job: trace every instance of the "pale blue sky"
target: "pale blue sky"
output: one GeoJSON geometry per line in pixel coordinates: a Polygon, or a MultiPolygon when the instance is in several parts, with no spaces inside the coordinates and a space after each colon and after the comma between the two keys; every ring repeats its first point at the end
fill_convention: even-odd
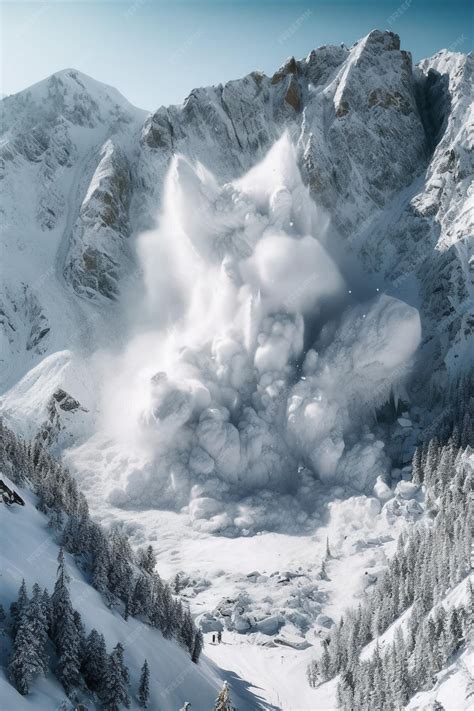
{"type": "Polygon", "coordinates": [[[193,87],[228,81],[258,68],[270,74],[289,56],[304,57],[312,48],[324,44],[345,42],[348,46],[375,27],[394,30],[401,35],[402,47],[412,51],[415,61],[444,47],[464,52],[473,50],[473,3],[462,0],[375,0],[370,2],[354,0],[279,0],[244,1],[224,0],[85,0],[39,0],[29,1],[1,2],[2,23],[1,90],[4,94],[14,93],[62,68],[73,67],[117,88],[135,105],[152,110],[161,105],[181,102],[193,87]]]}

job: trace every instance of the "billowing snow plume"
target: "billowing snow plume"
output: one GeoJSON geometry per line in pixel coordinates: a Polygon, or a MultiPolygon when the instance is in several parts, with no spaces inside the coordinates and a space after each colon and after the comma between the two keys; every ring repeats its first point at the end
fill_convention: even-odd
{"type": "Polygon", "coordinates": [[[235,501],[269,490],[297,496],[313,480],[346,484],[362,490],[384,474],[388,465],[382,446],[363,424],[403,378],[421,337],[418,311],[397,300],[382,295],[372,302],[347,308],[344,301],[348,289],[326,245],[326,219],[310,198],[300,176],[293,147],[287,136],[281,138],[262,162],[241,179],[221,187],[202,166],[195,167],[182,157],[175,157],[168,174],[159,229],[142,237],[140,251],[146,286],[143,330],[133,341],[116,372],[121,386],[107,388],[108,420],[121,425],[121,436],[148,449],[148,463],[129,474],[117,502],[127,499],[149,504],[188,505],[195,519],[213,519],[220,528],[237,524],[243,508],[221,519],[222,500],[235,501]],[[124,396],[123,382],[130,391],[124,396]]]}

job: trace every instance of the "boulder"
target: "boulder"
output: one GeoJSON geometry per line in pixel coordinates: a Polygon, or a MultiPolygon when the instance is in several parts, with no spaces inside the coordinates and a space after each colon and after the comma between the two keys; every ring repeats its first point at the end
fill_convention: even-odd
{"type": "Polygon", "coordinates": [[[329,629],[335,625],[334,620],[330,617],[324,614],[319,614],[316,619],[316,623],[317,625],[326,629],[329,629]]]}
{"type": "Polygon", "coordinates": [[[284,621],[281,615],[275,614],[277,615],[271,615],[267,617],[257,621],[256,625],[256,629],[264,634],[269,635],[273,635],[277,633],[280,629],[284,621]]]}
{"type": "Polygon", "coordinates": [[[229,627],[230,628],[242,634],[248,632],[251,628],[251,624],[250,620],[239,613],[239,612],[235,611],[232,615],[229,627]]]}
{"type": "Polygon", "coordinates": [[[224,626],[220,620],[215,617],[212,613],[207,612],[202,615],[198,620],[199,627],[200,627],[203,633],[212,632],[216,632],[223,631],[224,626]]]}

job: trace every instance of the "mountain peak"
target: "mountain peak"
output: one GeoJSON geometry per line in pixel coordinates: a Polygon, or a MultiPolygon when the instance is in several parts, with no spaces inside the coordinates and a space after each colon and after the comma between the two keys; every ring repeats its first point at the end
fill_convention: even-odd
{"type": "Polygon", "coordinates": [[[28,114],[37,117],[42,114],[62,116],[75,125],[92,127],[108,119],[121,120],[138,119],[142,120],[146,117],[147,112],[134,106],[115,88],[99,81],[74,68],[66,68],[56,72],[42,80],[19,92],[6,98],[3,108],[6,113],[10,107],[15,112],[20,105],[23,109],[31,106],[28,114]]]}
{"type": "Polygon", "coordinates": [[[370,45],[380,47],[384,50],[388,51],[393,50],[400,50],[400,38],[398,34],[388,30],[384,30],[374,29],[366,35],[363,39],[356,42],[354,46],[361,44],[368,46],[370,45]]]}

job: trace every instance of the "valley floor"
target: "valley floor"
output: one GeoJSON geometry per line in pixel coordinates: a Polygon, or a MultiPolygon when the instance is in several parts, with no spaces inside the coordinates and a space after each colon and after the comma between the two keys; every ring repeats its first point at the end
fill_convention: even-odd
{"type": "Polygon", "coordinates": [[[122,521],[135,546],[152,543],[157,555],[157,570],[169,580],[180,574],[183,597],[188,600],[193,614],[205,624],[213,620],[217,608],[233,625],[249,619],[253,628],[245,633],[224,629],[222,644],[212,643],[212,632],[205,633],[205,655],[221,668],[223,677],[228,679],[234,694],[245,698],[244,690],[254,694],[258,708],[282,711],[331,711],[336,708],[336,682],[331,682],[317,689],[311,689],[306,678],[306,665],[320,650],[330,619],[337,620],[344,610],[362,596],[365,587],[373,582],[389,556],[394,552],[398,535],[407,522],[402,518],[389,522],[378,501],[368,497],[354,497],[332,503],[327,511],[327,522],[312,532],[300,536],[266,532],[247,537],[227,538],[194,530],[188,515],[156,510],[134,511],[102,506],[95,513],[106,525],[122,521]],[[327,579],[320,579],[321,563],[325,559],[328,540],[332,556],[326,563],[327,579]]]}
{"type": "MultiPolygon", "coordinates": [[[[253,711],[333,711],[337,708],[335,680],[312,690],[306,680],[306,668],[309,661],[320,653],[321,644],[331,620],[337,621],[346,608],[358,602],[367,586],[371,586],[395,550],[398,536],[410,519],[406,506],[418,496],[410,492],[410,484],[402,494],[398,493],[391,501],[400,505],[399,516],[393,515],[394,505],[385,505],[375,497],[347,496],[321,506],[321,525],[299,535],[265,532],[252,536],[230,538],[195,530],[188,514],[154,510],[135,510],[116,508],[86,490],[89,500],[96,503],[95,515],[107,525],[122,522],[135,546],[152,543],[157,555],[157,569],[169,581],[179,574],[182,595],[189,602],[193,614],[206,626],[218,619],[229,621],[233,630],[224,629],[222,644],[212,643],[212,630],[205,633],[205,655],[221,669],[222,677],[228,679],[235,699],[254,698],[249,703],[253,711]],[[234,627],[252,625],[243,633],[238,633],[234,627]],[[321,565],[324,559],[327,575],[321,576],[321,565]],[[327,541],[331,556],[326,560],[327,541]]],[[[435,699],[442,701],[445,711],[469,711],[469,689],[473,682],[469,672],[473,652],[468,650],[441,673],[434,689],[415,695],[408,708],[414,711],[430,710],[435,699]]],[[[96,492],[96,477],[90,480],[96,492]]]]}

